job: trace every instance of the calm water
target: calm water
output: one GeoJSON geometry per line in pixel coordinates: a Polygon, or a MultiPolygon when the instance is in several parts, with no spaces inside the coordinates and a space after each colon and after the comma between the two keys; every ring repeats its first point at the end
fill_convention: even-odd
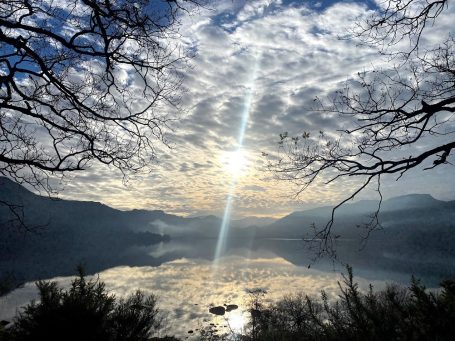
{"type": "MultiPolygon", "coordinates": [[[[287,294],[301,292],[314,296],[319,295],[321,290],[325,290],[334,298],[338,291],[337,281],[341,279],[340,273],[343,269],[343,265],[329,261],[310,262],[311,255],[304,247],[301,241],[288,239],[247,241],[243,240],[229,240],[226,254],[217,262],[213,262],[216,240],[195,240],[175,239],[170,242],[148,247],[135,247],[128,250],[125,259],[133,259],[142,266],[120,266],[108,269],[99,273],[100,279],[106,283],[108,289],[120,297],[140,289],[148,293],[155,293],[159,298],[159,305],[168,316],[169,324],[168,334],[187,336],[189,330],[194,330],[210,323],[228,324],[235,329],[241,329],[249,297],[247,289],[260,288],[267,291],[264,301],[275,300],[287,294]],[[225,316],[216,318],[207,311],[211,305],[236,304],[239,308],[225,316]],[[153,261],[147,266],[147,259],[153,261]]],[[[361,288],[366,288],[370,282],[378,289],[383,288],[387,282],[409,283],[410,273],[384,268],[382,263],[366,261],[364,256],[353,251],[350,260],[361,288]]],[[[20,307],[36,297],[35,284],[31,282],[1,299],[0,318],[8,319],[15,314],[20,307]]],[[[72,277],[59,277],[53,278],[63,286],[69,286],[72,277]]],[[[430,284],[438,280],[428,277],[430,284]]]]}

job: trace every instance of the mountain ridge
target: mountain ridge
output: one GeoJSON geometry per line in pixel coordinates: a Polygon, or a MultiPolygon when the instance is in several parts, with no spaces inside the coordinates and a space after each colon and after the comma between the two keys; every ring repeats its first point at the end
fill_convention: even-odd
{"type": "MultiPolygon", "coordinates": [[[[169,214],[161,210],[137,210],[121,211],[98,202],[53,199],[37,195],[16,184],[10,184],[9,191],[0,186],[0,199],[21,199],[27,224],[48,224],[41,234],[28,233],[24,235],[14,229],[3,226],[0,230],[0,277],[7,272],[16,272],[18,277],[27,280],[34,280],[72,273],[76,265],[82,262],[88,264],[88,272],[95,272],[119,265],[140,266],[157,266],[182,255],[176,251],[154,255],[147,251],[149,245],[165,242],[171,239],[179,239],[184,245],[193,245],[195,241],[208,240],[213,244],[217,242],[222,220],[217,216],[185,217],[169,214]]],[[[428,195],[417,194],[397,197],[385,200],[379,216],[383,229],[371,233],[365,255],[360,262],[357,252],[365,231],[358,227],[370,220],[369,214],[376,208],[374,200],[351,203],[337,210],[332,232],[341,236],[340,254],[348,260],[352,259],[358,264],[375,262],[384,267],[404,269],[410,266],[424,266],[418,262],[410,263],[399,259],[415,259],[416,255],[424,255],[426,263],[425,271],[429,273],[443,270],[455,274],[455,266],[451,266],[450,260],[455,258],[455,201],[440,201],[428,195]]],[[[267,225],[231,228],[227,236],[227,243],[235,247],[246,244],[253,248],[256,242],[276,238],[302,239],[312,231],[310,227],[313,223],[319,228],[324,227],[330,218],[331,206],[325,206],[304,211],[294,212],[267,225]]],[[[298,254],[286,249],[279,251],[282,256],[297,262],[298,254]]],[[[0,217],[8,218],[8,208],[0,205],[0,217]]],[[[0,184],[6,181],[0,178],[0,184]]]]}
{"type": "MultiPolygon", "coordinates": [[[[112,210],[135,214],[148,214],[152,213],[158,216],[171,216],[183,219],[193,220],[197,219],[199,220],[208,219],[221,221],[223,219],[215,215],[195,216],[187,217],[176,214],[170,214],[161,209],[138,209],[120,210],[98,201],[66,199],[44,196],[34,193],[23,186],[5,177],[0,177],[0,198],[6,201],[8,199],[4,198],[4,185],[10,194],[12,189],[18,190],[20,195],[24,194],[45,200],[50,200],[54,202],[59,202],[73,203],[77,205],[85,205],[90,206],[91,204],[112,210]]],[[[397,210],[397,204],[401,204],[401,207],[415,208],[424,206],[429,204],[434,205],[438,204],[449,205],[455,204],[455,199],[447,201],[436,199],[430,194],[422,193],[412,193],[389,198],[382,201],[381,207],[381,211],[397,210]]],[[[278,219],[252,216],[247,216],[239,219],[235,219],[230,222],[237,222],[241,227],[258,226],[253,224],[247,226],[242,222],[255,219],[265,221],[270,220],[272,224],[291,216],[311,215],[315,213],[320,214],[320,213],[332,210],[333,206],[325,205],[309,209],[294,211],[278,219]]],[[[365,207],[374,210],[370,212],[373,212],[377,209],[379,200],[369,199],[364,199],[356,201],[344,203],[337,211],[338,214],[346,214],[346,212],[354,208],[358,208],[362,211],[366,211],[365,207]]]]}

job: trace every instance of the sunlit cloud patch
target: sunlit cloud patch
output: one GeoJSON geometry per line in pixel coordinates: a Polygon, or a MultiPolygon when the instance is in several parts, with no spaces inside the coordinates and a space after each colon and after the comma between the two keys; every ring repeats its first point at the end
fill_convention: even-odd
{"type": "MultiPolygon", "coordinates": [[[[236,218],[250,215],[279,217],[297,209],[336,203],[355,185],[352,180],[338,186],[316,186],[296,201],[293,195],[297,189],[288,183],[272,181],[273,175],[266,172],[266,161],[261,152],[276,153],[279,134],[286,131],[291,135],[306,131],[313,135],[322,130],[327,134],[337,134],[337,129],[346,128],[347,122],[334,116],[320,114],[312,109],[313,98],[330,95],[346,81],[354,79],[358,72],[371,70],[373,66],[390,67],[389,60],[382,60],[374,48],[358,47],[355,41],[341,39],[355,20],[360,20],[373,12],[364,2],[351,2],[271,1],[212,1],[210,10],[201,9],[190,16],[181,17],[182,44],[195,53],[191,66],[184,74],[182,105],[185,109],[167,136],[172,148],[158,150],[158,162],[152,173],[141,175],[126,188],[121,183],[122,176],[104,167],[94,167],[68,183],[62,197],[74,199],[97,200],[122,209],[131,208],[162,209],[169,213],[188,215],[216,214],[222,218],[230,186],[232,174],[240,169],[232,212],[236,218]],[[237,153],[239,130],[244,116],[245,98],[251,83],[254,74],[254,85],[243,137],[241,153],[226,160],[226,153],[237,153]],[[252,186],[265,189],[254,193],[244,189],[252,186]]],[[[447,169],[436,177],[429,172],[409,172],[404,182],[384,181],[384,196],[395,196],[411,191],[431,194],[443,200],[452,199],[453,182],[448,186],[438,179],[450,179],[447,169]]],[[[454,9],[450,7],[440,17],[429,35],[430,39],[439,39],[441,32],[451,31],[454,9]]]]}

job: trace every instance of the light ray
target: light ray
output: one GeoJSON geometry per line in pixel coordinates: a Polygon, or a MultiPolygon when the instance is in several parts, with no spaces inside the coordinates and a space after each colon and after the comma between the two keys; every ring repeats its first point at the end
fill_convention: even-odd
{"type": "MultiPolygon", "coordinates": [[[[226,248],[226,242],[229,232],[231,213],[239,172],[232,172],[231,181],[228,194],[225,208],[215,251],[214,260],[213,264],[215,269],[217,267],[219,259],[224,253],[226,248]]],[[[249,83],[246,88],[246,92],[244,98],[244,105],[242,111],[242,119],[240,124],[235,153],[242,153],[244,140],[249,118],[253,96],[255,89],[255,82],[258,69],[259,60],[257,52],[256,54],[255,52],[253,65],[249,83]]]]}

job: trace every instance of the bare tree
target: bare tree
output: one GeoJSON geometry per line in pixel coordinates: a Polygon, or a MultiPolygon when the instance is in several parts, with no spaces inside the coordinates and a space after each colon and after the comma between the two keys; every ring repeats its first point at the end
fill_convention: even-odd
{"type": "Polygon", "coordinates": [[[377,45],[382,53],[389,56],[394,63],[393,67],[360,72],[357,79],[346,82],[345,87],[334,94],[330,100],[316,99],[317,110],[328,115],[338,115],[339,119],[349,122],[352,128],[346,129],[335,134],[321,131],[317,137],[306,132],[299,136],[280,135],[280,159],[270,163],[270,167],[280,179],[297,182],[302,192],[319,178],[327,184],[343,179],[352,178],[361,180],[358,187],[333,209],[330,221],[321,228],[316,228],[312,241],[317,242],[319,255],[329,254],[333,256],[335,237],[332,232],[335,210],[373,183],[377,188],[380,198],[378,209],[367,226],[367,235],[378,226],[378,214],[382,200],[380,189],[381,177],[388,174],[395,175],[398,181],[407,171],[418,167],[427,170],[449,163],[455,144],[454,134],[455,92],[455,41],[450,31],[441,43],[430,45],[422,40],[427,29],[448,6],[447,1],[386,0],[373,16],[358,24],[351,34],[351,38],[359,38],[361,43],[377,45]]]}
{"type": "MultiPolygon", "coordinates": [[[[189,55],[178,45],[178,27],[180,14],[199,5],[199,0],[118,0],[0,0],[0,174],[21,183],[26,183],[48,194],[55,189],[49,181],[49,175],[59,176],[86,169],[94,161],[117,168],[124,174],[133,173],[148,166],[156,156],[156,143],[166,143],[165,132],[178,104],[181,79],[180,69],[189,55]]],[[[17,208],[13,204],[11,212],[19,218],[17,208]]]]}

